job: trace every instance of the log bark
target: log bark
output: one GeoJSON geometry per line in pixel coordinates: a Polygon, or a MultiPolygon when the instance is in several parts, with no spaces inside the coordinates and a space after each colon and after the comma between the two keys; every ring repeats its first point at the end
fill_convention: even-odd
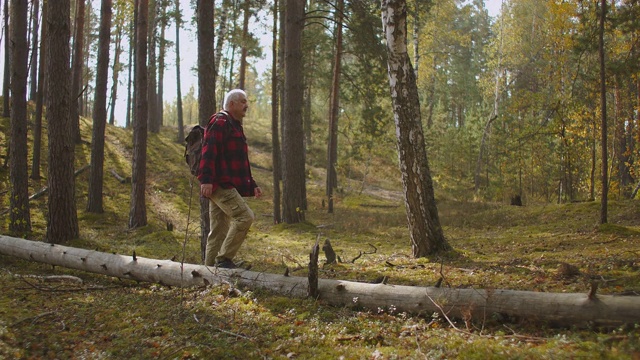
{"type": "Polygon", "coordinates": [[[129,177],[124,177],[118,174],[115,169],[110,169],[110,173],[121,183],[123,184],[127,184],[131,183],[131,178],[129,177]]]}
{"type": "MultiPolygon", "coordinates": [[[[605,326],[618,326],[623,324],[640,322],[640,297],[604,295],[581,293],[553,293],[492,289],[462,289],[406,286],[381,283],[372,284],[338,280],[318,279],[318,299],[333,306],[355,306],[368,309],[389,311],[393,308],[396,313],[427,314],[443,311],[448,317],[470,319],[482,321],[496,314],[562,325],[584,326],[593,324],[605,326]]],[[[124,255],[111,254],[16,238],[0,235],[0,254],[121,278],[181,287],[215,285],[228,282],[233,282],[246,287],[267,289],[282,295],[304,298],[308,295],[308,278],[255,272],[241,269],[221,269],[199,265],[124,255]]]]}

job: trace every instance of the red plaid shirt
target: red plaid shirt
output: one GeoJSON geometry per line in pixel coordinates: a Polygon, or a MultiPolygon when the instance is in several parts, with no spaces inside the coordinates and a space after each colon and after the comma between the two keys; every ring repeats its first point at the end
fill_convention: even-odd
{"type": "Polygon", "coordinates": [[[248,147],[241,123],[234,119],[231,115],[224,111],[220,111],[212,116],[205,131],[198,177],[201,184],[213,184],[213,192],[220,186],[226,189],[236,188],[241,196],[254,196],[257,185],[252,177],[248,155],[248,147]]]}

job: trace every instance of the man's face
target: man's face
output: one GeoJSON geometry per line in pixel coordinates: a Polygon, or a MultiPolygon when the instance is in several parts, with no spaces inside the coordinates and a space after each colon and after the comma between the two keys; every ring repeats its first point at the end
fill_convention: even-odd
{"type": "Polygon", "coordinates": [[[239,98],[230,102],[230,106],[229,111],[234,118],[238,120],[242,120],[245,116],[248,109],[248,102],[246,97],[244,96],[240,96],[239,98]]]}

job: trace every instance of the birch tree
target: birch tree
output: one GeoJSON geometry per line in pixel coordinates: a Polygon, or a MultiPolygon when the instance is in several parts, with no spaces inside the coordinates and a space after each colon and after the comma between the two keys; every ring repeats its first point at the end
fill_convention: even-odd
{"type": "Polygon", "coordinates": [[[399,158],[412,251],[414,257],[423,257],[451,249],[445,238],[440,224],[425,146],[415,74],[409,58],[407,46],[407,8],[405,0],[382,0],[382,21],[387,44],[389,81],[392,100],[399,158]]]}

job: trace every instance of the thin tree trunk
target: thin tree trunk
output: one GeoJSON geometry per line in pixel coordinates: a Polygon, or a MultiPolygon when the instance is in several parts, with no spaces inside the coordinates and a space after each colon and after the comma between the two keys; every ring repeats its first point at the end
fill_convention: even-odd
{"type": "Polygon", "coordinates": [[[137,34],[134,24],[137,23],[137,14],[138,8],[137,4],[138,0],[135,0],[134,21],[130,25],[130,30],[129,35],[130,39],[129,46],[128,63],[127,90],[127,107],[125,123],[126,128],[131,128],[131,121],[134,105],[132,104],[132,100],[134,101],[132,94],[133,83],[132,78],[132,68],[134,67],[134,63],[132,62],[136,48],[135,46],[136,42],[137,34]]]}
{"type": "Polygon", "coordinates": [[[72,131],[73,125],[70,116],[70,107],[76,105],[76,98],[70,95],[71,83],[69,36],[70,32],[70,0],[56,0],[48,6],[47,35],[47,51],[48,55],[47,68],[47,115],[49,147],[48,166],[48,178],[49,196],[48,201],[47,240],[51,243],[59,244],[78,237],[79,231],[75,197],[74,156],[74,140],[72,131]]]}
{"type": "Polygon", "coordinates": [[[278,74],[278,44],[277,40],[278,36],[278,0],[274,0],[273,11],[272,49],[272,101],[272,132],[271,130],[272,140],[273,186],[273,206],[274,224],[278,224],[282,222],[281,209],[281,193],[280,189],[281,173],[281,153],[280,149],[279,120],[279,88],[280,80],[278,74]]]}
{"type": "Polygon", "coordinates": [[[593,131],[591,139],[591,160],[590,183],[590,200],[595,201],[596,174],[597,164],[596,165],[597,159],[597,130],[596,117],[593,113],[593,131]]]}
{"type": "Polygon", "coordinates": [[[420,14],[419,1],[415,1],[414,5],[415,7],[414,15],[413,20],[414,20],[412,38],[413,36],[413,46],[414,68],[415,76],[417,82],[419,77],[419,69],[421,56],[419,50],[420,41],[419,39],[421,23],[420,20],[420,14]]]}
{"type": "Polygon", "coordinates": [[[601,196],[600,223],[603,224],[607,223],[608,193],[608,165],[607,142],[607,124],[606,93],[605,54],[604,43],[605,21],[607,9],[607,4],[606,0],[601,0],[600,26],[599,31],[599,54],[600,76],[600,94],[601,116],[601,131],[602,175],[601,179],[602,185],[601,196]]]}
{"type": "Polygon", "coordinates": [[[631,156],[633,143],[627,140],[632,136],[627,131],[632,125],[632,121],[624,121],[627,119],[632,119],[633,115],[625,114],[625,107],[620,83],[620,79],[616,77],[614,93],[614,101],[615,105],[614,118],[614,148],[619,187],[619,195],[623,198],[629,198],[632,190],[631,187],[633,182],[630,165],[632,162],[631,156]]]}
{"type": "MultiPolygon", "coordinates": [[[[278,81],[280,113],[279,114],[279,122],[281,126],[280,133],[280,143],[284,144],[284,135],[286,126],[285,115],[285,61],[285,44],[286,40],[285,35],[286,20],[285,18],[286,0],[282,0],[278,2],[280,6],[279,11],[279,27],[278,62],[278,81]]],[[[282,181],[282,166],[281,168],[280,178],[282,181]]],[[[282,147],[281,149],[281,162],[282,160],[282,147]]]]}
{"type": "MultiPolygon", "coordinates": [[[[310,77],[305,77],[306,86],[305,84],[304,108],[303,113],[304,143],[305,152],[307,152],[311,149],[312,145],[312,93],[313,79],[310,77]]],[[[316,52],[315,47],[312,51],[310,68],[315,67],[314,61],[315,61],[316,52]]]]}
{"type": "MultiPolygon", "coordinates": [[[[4,0],[4,29],[5,37],[4,48],[5,52],[4,63],[3,90],[3,117],[8,118],[10,117],[10,97],[11,55],[11,47],[9,39],[10,28],[9,19],[9,0],[4,0]]],[[[10,155],[8,149],[7,150],[7,156],[6,158],[8,162],[10,155]]]]}
{"type": "Polygon", "coordinates": [[[109,65],[109,49],[111,32],[112,4],[112,0],[102,0],[101,5],[101,16],[99,36],[99,49],[97,63],[97,69],[93,113],[93,129],[92,138],[91,165],[87,209],[88,212],[99,213],[103,213],[103,193],[105,129],[107,118],[106,110],[107,89],[107,85],[109,65]]]}
{"type": "Polygon", "coordinates": [[[242,36],[243,40],[241,50],[241,54],[240,63],[238,88],[245,89],[245,83],[247,67],[248,44],[249,32],[249,28],[248,28],[250,16],[250,0],[245,0],[243,10],[243,23],[242,36]]]}
{"type": "MultiPolygon", "coordinates": [[[[148,87],[147,70],[147,41],[136,41],[135,74],[135,117],[133,127],[133,150],[132,173],[132,185],[131,202],[128,228],[137,228],[147,225],[146,201],[145,197],[146,185],[147,142],[148,110],[147,85],[148,87]]],[[[138,0],[138,11],[136,25],[136,39],[147,39],[149,6],[148,8],[148,0],[138,0]]]]}
{"type": "Polygon", "coordinates": [[[337,174],[335,165],[337,161],[337,148],[339,109],[341,64],[342,52],[342,28],[344,5],[344,0],[338,0],[336,11],[336,46],[334,58],[333,73],[331,92],[329,120],[329,136],[328,138],[326,192],[328,203],[328,213],[333,213],[333,189],[337,187],[337,174]]]}
{"type": "MultiPolygon", "coordinates": [[[[640,133],[640,76],[636,76],[636,105],[635,116],[636,124],[638,124],[637,128],[640,133]]],[[[639,137],[636,137],[636,139],[640,139],[640,135],[639,137]]]]}
{"type": "MultiPolygon", "coordinates": [[[[83,90],[89,89],[89,84],[90,78],[89,74],[90,66],[90,51],[92,43],[89,36],[85,32],[84,43],[84,48],[83,52],[85,64],[84,65],[82,87],[83,90]]],[[[90,105],[89,96],[91,91],[82,91],[82,93],[77,95],[77,98],[79,115],[86,117],[89,117],[89,111],[90,105]]],[[[85,7],[85,19],[90,19],[93,12],[93,2],[89,0],[85,7]]]]}
{"type": "Polygon", "coordinates": [[[414,257],[423,257],[449,250],[450,247],[445,238],[440,224],[428,162],[420,115],[420,109],[415,74],[412,68],[407,50],[406,2],[402,0],[382,0],[382,15],[388,54],[388,71],[398,143],[399,160],[405,197],[405,202],[412,247],[414,257]]]}
{"type": "MultiPolygon", "coordinates": [[[[228,24],[227,24],[229,4],[229,0],[223,0],[222,5],[221,11],[219,15],[219,24],[218,33],[216,41],[214,60],[214,83],[217,81],[220,74],[220,64],[221,64],[223,48],[228,24]]],[[[213,101],[216,107],[220,105],[216,101],[215,96],[213,101]]],[[[224,89],[225,87],[221,87],[224,89]]]]}
{"type": "Polygon", "coordinates": [[[156,33],[157,11],[157,0],[149,0],[148,38],[148,101],[148,131],[152,133],[159,133],[159,128],[157,120],[158,109],[157,98],[157,61],[156,52],[157,40],[158,38],[156,33]]]}
{"type": "Polygon", "coordinates": [[[85,0],[78,0],[76,3],[76,11],[75,30],[73,50],[72,73],[71,98],[70,116],[72,123],[72,133],[76,143],[81,143],[81,138],[79,126],[79,104],[78,100],[81,95],[81,89],[83,69],[84,30],[85,12],[85,0]]]}
{"type": "MultiPolygon", "coordinates": [[[[42,148],[42,129],[43,107],[45,96],[44,94],[46,87],[45,83],[46,79],[44,71],[45,70],[47,54],[46,42],[47,36],[47,27],[43,20],[41,28],[41,37],[40,54],[38,70],[38,75],[36,101],[34,120],[33,139],[34,139],[31,178],[38,181],[41,177],[40,172],[40,168],[42,148]]],[[[47,16],[48,0],[43,0],[42,5],[43,7],[42,18],[46,20],[47,16]]]]}
{"type": "Polygon", "coordinates": [[[502,64],[502,60],[504,40],[503,32],[504,26],[504,17],[501,17],[499,31],[500,43],[498,51],[498,63],[495,71],[493,108],[492,113],[487,122],[484,129],[479,150],[478,158],[476,162],[476,167],[474,175],[474,190],[477,195],[480,189],[480,180],[482,168],[482,162],[488,136],[491,128],[491,124],[498,118],[499,112],[500,88],[500,71],[502,64]]]}
{"type": "Polygon", "coordinates": [[[178,135],[177,142],[182,143],[185,137],[184,134],[184,128],[183,109],[181,87],[181,79],[180,56],[180,30],[182,23],[180,12],[180,0],[175,0],[175,13],[176,35],[176,43],[175,47],[176,55],[176,82],[177,104],[177,113],[178,135]]]}
{"type": "Polygon", "coordinates": [[[166,7],[161,5],[161,12],[162,10],[161,19],[159,44],[158,71],[158,81],[157,104],[157,121],[156,119],[158,130],[164,125],[164,110],[163,112],[164,104],[164,76],[165,68],[166,46],[165,32],[167,27],[166,12],[166,7]]]}
{"type": "Polygon", "coordinates": [[[32,38],[31,40],[32,44],[31,48],[30,73],[31,82],[30,85],[29,100],[34,101],[36,100],[37,94],[39,66],[38,65],[38,47],[40,43],[39,40],[39,29],[40,25],[39,18],[39,9],[40,7],[39,0],[33,0],[32,7],[33,5],[32,15],[33,13],[32,32],[32,38]]]}
{"type": "MultiPolygon", "coordinates": [[[[228,71],[228,77],[227,90],[230,90],[234,88],[233,80],[235,57],[237,46],[236,42],[230,42],[231,50],[231,55],[230,55],[227,69],[228,71]]],[[[231,17],[232,19],[236,19],[238,15],[238,1],[234,1],[233,8],[233,13],[231,17]]],[[[233,27],[231,31],[232,34],[236,32],[237,28],[237,25],[235,21],[232,22],[233,27]]]]}
{"type": "Polygon", "coordinates": [[[22,0],[12,0],[11,5],[11,20],[10,37],[6,39],[11,45],[11,104],[10,123],[11,127],[10,136],[11,149],[10,156],[10,182],[11,186],[9,230],[15,233],[24,233],[31,230],[31,223],[28,198],[28,174],[27,123],[27,99],[28,49],[27,31],[28,13],[28,3],[22,0]]]}
{"type": "MultiPolygon", "coordinates": [[[[110,125],[115,125],[115,110],[117,98],[118,90],[118,81],[120,73],[122,67],[120,61],[120,57],[122,53],[122,48],[123,28],[124,26],[123,21],[118,21],[116,25],[115,32],[115,52],[112,69],[112,83],[110,99],[110,104],[109,108],[110,112],[108,121],[110,125]]],[[[117,11],[123,11],[121,8],[117,11]]]]}

